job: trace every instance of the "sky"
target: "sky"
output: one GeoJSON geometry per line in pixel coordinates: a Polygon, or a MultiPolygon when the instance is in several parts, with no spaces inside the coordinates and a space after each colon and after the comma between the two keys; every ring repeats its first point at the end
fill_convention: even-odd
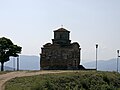
{"type": "Polygon", "coordinates": [[[16,44],[20,46],[22,46],[22,55],[35,55],[39,56],[40,52],[41,52],[41,48],[44,44],[49,42],[52,43],[51,39],[53,39],[54,35],[53,31],[61,27],[62,24],[65,29],[66,29],[70,31],[70,38],[73,42],[77,42],[79,43],[82,50],[82,60],[88,61],[95,60],[95,46],[96,42],[99,46],[98,51],[98,59],[103,60],[111,59],[112,58],[116,58],[117,53],[116,52],[120,47],[120,0],[0,0],[0,37],[6,37],[12,40],[14,44],[16,44]]]}

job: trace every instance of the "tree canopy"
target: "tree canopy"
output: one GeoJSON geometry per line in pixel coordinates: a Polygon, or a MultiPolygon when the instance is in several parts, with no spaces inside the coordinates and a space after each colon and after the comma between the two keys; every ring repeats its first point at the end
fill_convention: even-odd
{"type": "Polygon", "coordinates": [[[13,43],[10,39],[3,37],[1,38],[0,39],[0,57],[1,67],[1,71],[3,71],[4,63],[5,62],[9,61],[9,58],[10,56],[17,57],[20,52],[21,54],[22,47],[15,45],[13,43]]]}

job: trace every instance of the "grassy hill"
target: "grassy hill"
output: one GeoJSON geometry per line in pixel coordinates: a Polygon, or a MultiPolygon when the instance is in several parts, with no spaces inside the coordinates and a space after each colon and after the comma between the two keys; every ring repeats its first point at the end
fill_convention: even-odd
{"type": "Polygon", "coordinates": [[[48,74],[33,76],[25,77],[15,78],[7,82],[6,85],[5,90],[120,90],[120,74],[115,72],[104,72],[88,71],[72,71],[74,72],[70,72],[55,74],[48,74]]]}

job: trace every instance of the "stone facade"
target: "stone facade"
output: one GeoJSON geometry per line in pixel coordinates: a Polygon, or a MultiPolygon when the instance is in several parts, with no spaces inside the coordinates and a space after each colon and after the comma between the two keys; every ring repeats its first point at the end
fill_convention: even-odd
{"type": "Polygon", "coordinates": [[[79,68],[80,60],[80,46],[77,42],[71,43],[71,40],[69,38],[70,31],[67,30],[63,28],[61,28],[59,29],[54,31],[54,39],[52,39],[52,44],[50,43],[48,43],[42,46],[44,47],[41,48],[40,61],[40,65],[41,69],[46,70],[55,70],[70,69],[77,69],[79,68]]]}

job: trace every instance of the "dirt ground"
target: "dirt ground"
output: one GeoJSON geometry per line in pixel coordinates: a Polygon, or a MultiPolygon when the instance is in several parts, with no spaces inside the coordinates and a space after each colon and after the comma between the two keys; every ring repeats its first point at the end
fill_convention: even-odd
{"type": "Polygon", "coordinates": [[[32,71],[34,72],[28,71],[14,71],[16,72],[11,72],[4,74],[0,75],[0,90],[4,90],[5,86],[5,82],[6,82],[11,79],[17,77],[30,76],[43,74],[54,73],[58,73],[69,72],[71,71],[32,71]]]}

